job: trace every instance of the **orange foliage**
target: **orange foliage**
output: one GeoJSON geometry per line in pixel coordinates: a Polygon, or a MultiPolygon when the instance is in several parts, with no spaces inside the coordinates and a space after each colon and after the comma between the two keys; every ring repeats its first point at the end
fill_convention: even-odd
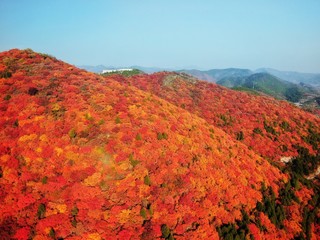
{"type": "MultiPolygon", "coordinates": [[[[301,111],[288,105],[265,97],[253,97],[243,93],[231,94],[229,90],[202,82],[193,84],[178,80],[171,85],[163,87],[163,79],[169,74],[142,75],[128,80],[116,75],[107,78],[81,70],[55,59],[27,50],[21,51],[16,49],[0,54],[0,71],[6,69],[12,72],[11,78],[0,78],[0,171],[0,226],[9,238],[26,239],[31,232],[35,239],[63,238],[68,239],[129,239],[152,239],[162,237],[161,227],[165,224],[177,239],[218,239],[216,227],[222,224],[240,219],[241,209],[252,210],[261,199],[260,187],[262,182],[277,190],[280,180],[286,181],[287,177],[259,155],[275,157],[281,144],[301,142],[298,132],[302,135],[306,133],[306,117],[318,127],[320,122],[310,115],[303,117],[301,111]],[[261,138],[251,132],[256,127],[262,127],[263,121],[274,122],[276,115],[279,119],[286,118],[293,130],[289,134],[277,128],[281,133],[277,143],[272,143],[269,137],[261,138]],[[244,131],[245,139],[243,143],[234,139],[234,132],[244,131]],[[260,142],[252,146],[254,151],[247,148],[257,138],[260,142]],[[222,125],[234,118],[232,126],[222,125]],[[269,110],[264,115],[260,113],[262,107],[269,110]],[[138,86],[141,90],[126,83],[138,86]]],[[[285,233],[277,231],[271,223],[262,216],[261,222],[271,229],[268,236],[285,237],[285,233]]],[[[260,234],[254,226],[250,226],[250,230],[256,237],[260,234]]],[[[293,154],[293,149],[289,147],[288,154],[293,154]]]]}
{"type": "Polygon", "coordinates": [[[149,75],[137,75],[130,78],[118,77],[113,79],[120,82],[135,86],[143,90],[147,90],[177,106],[185,109],[203,118],[213,125],[221,128],[236,139],[237,133],[242,131],[245,138],[241,141],[260,155],[280,161],[281,156],[296,156],[297,154],[294,145],[298,144],[308,148],[312,151],[311,145],[302,139],[308,135],[308,126],[311,121],[315,128],[320,128],[320,120],[314,115],[291,105],[284,101],[279,101],[270,97],[250,95],[249,93],[235,91],[210,83],[203,81],[196,81],[191,77],[181,74],[162,72],[149,75]],[[268,126],[273,128],[273,133],[270,127],[267,131],[268,126]],[[261,133],[256,129],[260,129],[261,133]]]}

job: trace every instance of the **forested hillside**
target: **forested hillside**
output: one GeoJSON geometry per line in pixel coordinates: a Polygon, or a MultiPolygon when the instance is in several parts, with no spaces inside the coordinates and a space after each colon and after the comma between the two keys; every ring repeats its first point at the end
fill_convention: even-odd
{"type": "Polygon", "coordinates": [[[149,75],[141,75],[128,78],[119,76],[113,78],[117,81],[138,87],[143,90],[150,92],[170,102],[179,107],[187,110],[199,116],[204,119],[209,123],[224,130],[232,137],[240,141],[259,154],[270,159],[280,160],[284,156],[296,156],[298,146],[304,147],[315,153],[319,146],[320,137],[319,136],[320,122],[319,118],[314,115],[296,107],[285,101],[279,101],[267,96],[259,96],[243,92],[231,90],[212,83],[201,81],[187,75],[167,72],[162,72],[149,75]]]}
{"type": "Polygon", "coordinates": [[[315,239],[319,234],[319,192],[317,178],[307,179],[319,164],[319,132],[319,119],[285,102],[234,91],[181,75],[165,73],[127,77],[115,75],[105,77],[84,71],[45,54],[39,54],[32,51],[16,49],[0,53],[0,190],[0,235],[2,239],[216,239],[315,239]],[[298,156],[286,165],[278,162],[282,156],[298,156]]]}

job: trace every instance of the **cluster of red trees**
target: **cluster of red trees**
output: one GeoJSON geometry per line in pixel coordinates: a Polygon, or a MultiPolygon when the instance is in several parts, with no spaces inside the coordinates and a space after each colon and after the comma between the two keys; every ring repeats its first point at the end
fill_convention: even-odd
{"type": "MultiPolygon", "coordinates": [[[[302,144],[301,137],[307,134],[309,124],[319,127],[319,121],[295,108],[291,109],[293,115],[286,116],[288,104],[265,98],[254,97],[240,93],[241,99],[229,94],[226,89],[200,82],[193,84],[178,79],[171,85],[162,87],[167,74],[143,75],[125,79],[120,76],[103,77],[80,70],[47,55],[34,53],[30,50],[11,50],[0,54],[0,236],[4,239],[150,239],[164,238],[187,239],[219,238],[217,228],[221,225],[241,220],[243,211],[250,213],[262,199],[261,186],[271,187],[278,196],[281,185],[288,181],[288,177],[258,154],[275,158],[281,144],[294,143],[302,144]],[[263,123],[273,127],[278,134],[266,133],[263,123]],[[269,136],[279,138],[277,144],[272,145],[269,136]],[[233,135],[241,131],[243,139],[236,140],[233,135]],[[256,128],[260,128],[263,134],[251,132],[256,128]],[[249,145],[258,139],[262,145],[249,145]],[[287,124],[273,126],[277,120],[287,124]]],[[[303,210],[303,204],[292,204],[284,229],[278,230],[266,215],[252,216],[248,235],[282,238],[295,236],[301,231],[300,218],[295,217],[303,210]],[[257,218],[267,230],[259,230],[257,218]]],[[[299,197],[304,204],[312,198],[313,192],[302,186],[299,197]]],[[[289,145],[287,151],[293,155],[293,150],[289,145]]]]}
{"type": "Polygon", "coordinates": [[[312,144],[304,139],[308,138],[310,129],[320,129],[320,122],[319,118],[312,114],[300,109],[285,101],[281,101],[265,96],[258,96],[239,91],[235,91],[210,83],[203,81],[196,81],[191,80],[185,75],[167,72],[162,72],[149,75],[139,75],[129,78],[118,76],[113,79],[120,82],[135,86],[141,89],[152,93],[164,99],[177,106],[184,108],[190,112],[204,119],[209,123],[222,129],[235,139],[241,140],[244,144],[251,148],[257,153],[263,156],[277,161],[284,156],[297,156],[296,146],[299,145],[307,148],[313,153],[312,144]]]}

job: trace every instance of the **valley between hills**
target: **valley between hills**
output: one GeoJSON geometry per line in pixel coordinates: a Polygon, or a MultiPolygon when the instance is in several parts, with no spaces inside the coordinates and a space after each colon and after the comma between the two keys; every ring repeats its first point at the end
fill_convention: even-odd
{"type": "Polygon", "coordinates": [[[0,54],[0,239],[98,239],[314,239],[320,235],[319,189],[320,143],[320,120],[318,115],[301,109],[286,101],[269,96],[231,89],[198,79],[185,73],[177,72],[138,73],[128,76],[117,74],[100,75],[83,70],[45,54],[37,53],[29,49],[25,50],[13,49],[0,54]]]}

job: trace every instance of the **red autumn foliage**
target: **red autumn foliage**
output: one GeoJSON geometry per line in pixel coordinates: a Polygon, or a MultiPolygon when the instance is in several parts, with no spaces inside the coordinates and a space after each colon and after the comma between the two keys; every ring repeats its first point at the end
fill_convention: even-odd
{"type": "MultiPolygon", "coordinates": [[[[0,228],[6,238],[32,239],[152,239],[171,234],[177,239],[218,239],[217,227],[228,222],[235,222],[241,218],[241,210],[251,211],[262,198],[260,188],[262,183],[273,188],[277,194],[281,182],[287,182],[288,177],[260,155],[276,159],[282,144],[288,144],[288,154],[295,154],[290,144],[298,143],[311,148],[301,140],[307,133],[308,123],[319,127],[319,120],[287,104],[265,97],[258,97],[232,91],[202,82],[190,83],[177,78],[172,82],[168,73],[141,76],[125,79],[119,76],[104,77],[84,71],[51,57],[30,51],[14,49],[0,54],[0,71],[7,70],[12,73],[11,78],[0,78],[0,167],[0,228]],[[278,126],[273,126],[280,134],[275,144],[272,136],[263,129],[264,120],[268,126],[285,119],[291,127],[288,131],[278,126]],[[243,141],[236,140],[234,134],[242,130],[245,136],[243,141]],[[265,137],[251,132],[257,127],[261,128],[265,137]],[[28,92],[30,88],[37,88],[37,92],[28,92]]],[[[251,224],[249,228],[253,236],[284,237],[291,235],[283,230],[277,230],[267,217],[261,214],[261,221],[270,231],[263,233],[251,224]]],[[[304,201],[310,200],[309,191],[301,189],[300,195],[306,194],[304,201]]],[[[295,208],[294,212],[302,211],[295,208]]]]}
{"type": "Polygon", "coordinates": [[[243,92],[231,90],[212,83],[196,80],[188,75],[168,72],[163,72],[150,75],[138,75],[128,78],[117,76],[114,80],[146,90],[162,98],[179,107],[181,107],[203,118],[213,125],[221,128],[236,139],[239,132],[242,130],[244,137],[241,141],[260,155],[279,161],[282,156],[296,156],[297,152],[294,146],[298,144],[308,148],[312,151],[312,146],[303,140],[308,134],[309,127],[312,126],[316,129],[320,129],[320,120],[314,115],[298,108],[287,102],[276,100],[270,97],[264,96],[258,96],[243,92]]]}

